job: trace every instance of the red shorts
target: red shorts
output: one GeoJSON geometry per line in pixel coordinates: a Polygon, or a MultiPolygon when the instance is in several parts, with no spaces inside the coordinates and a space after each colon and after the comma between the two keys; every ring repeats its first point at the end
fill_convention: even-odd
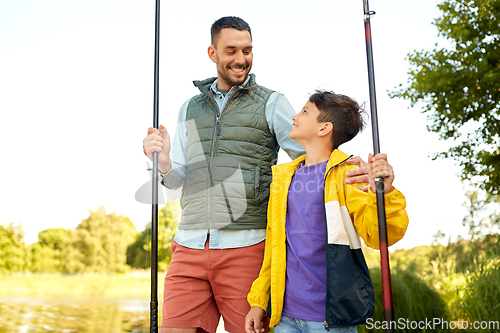
{"type": "Polygon", "coordinates": [[[247,295],[254,280],[258,277],[263,259],[265,245],[264,241],[252,246],[230,249],[208,249],[208,240],[203,250],[186,248],[173,241],[171,246],[172,250],[172,260],[166,274],[164,290],[161,327],[186,328],[197,327],[209,333],[215,333],[221,316],[223,317],[225,330],[234,333],[244,333],[244,319],[250,309],[247,299],[247,295]]]}

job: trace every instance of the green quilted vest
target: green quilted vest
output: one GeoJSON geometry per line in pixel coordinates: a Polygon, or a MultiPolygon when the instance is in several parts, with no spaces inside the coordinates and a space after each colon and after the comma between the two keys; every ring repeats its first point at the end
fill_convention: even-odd
{"type": "Polygon", "coordinates": [[[251,74],[250,79],[245,86],[239,86],[237,91],[228,99],[219,117],[217,104],[213,99],[210,87],[216,78],[193,82],[202,92],[190,100],[187,110],[186,122],[187,134],[187,167],[181,202],[183,212],[179,229],[261,229],[266,227],[269,190],[272,177],[271,166],[276,164],[279,146],[274,136],[270,133],[265,114],[266,103],[273,91],[255,84],[255,76],[251,74]]]}

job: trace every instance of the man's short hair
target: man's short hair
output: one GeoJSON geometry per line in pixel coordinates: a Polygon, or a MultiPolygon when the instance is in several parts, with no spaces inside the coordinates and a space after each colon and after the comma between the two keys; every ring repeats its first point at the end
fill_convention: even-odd
{"type": "Polygon", "coordinates": [[[315,93],[310,96],[309,101],[315,105],[320,112],[317,120],[320,122],[329,122],[333,124],[332,140],[334,148],[338,148],[342,144],[349,141],[362,131],[365,125],[365,118],[366,114],[364,110],[364,104],[361,106],[353,99],[347,96],[339,94],[336,94],[330,91],[316,90],[315,93]]]}
{"type": "Polygon", "coordinates": [[[223,17],[219,19],[212,24],[211,31],[211,42],[214,47],[217,41],[216,40],[222,29],[227,28],[232,28],[241,31],[247,30],[252,38],[250,26],[242,19],[238,17],[230,16],[226,16],[228,17],[223,17]]]}

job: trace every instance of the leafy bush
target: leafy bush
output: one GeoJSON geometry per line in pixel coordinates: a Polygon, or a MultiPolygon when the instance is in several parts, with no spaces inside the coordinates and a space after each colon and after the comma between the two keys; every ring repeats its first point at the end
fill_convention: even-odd
{"type": "MultiPolygon", "coordinates": [[[[158,219],[158,271],[166,271],[171,260],[172,255],[171,248],[171,244],[177,231],[177,227],[181,212],[180,204],[178,200],[171,200],[164,207],[159,210],[158,219]]],[[[134,242],[127,248],[127,264],[134,268],[146,268],[151,267],[151,221],[146,226],[145,230],[138,234],[134,242]]]]}

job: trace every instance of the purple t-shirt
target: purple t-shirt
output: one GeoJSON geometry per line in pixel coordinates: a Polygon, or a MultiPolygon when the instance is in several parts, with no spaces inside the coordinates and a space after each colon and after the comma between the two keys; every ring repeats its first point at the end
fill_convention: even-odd
{"type": "Polygon", "coordinates": [[[324,203],[323,194],[325,170],[327,161],[318,164],[307,166],[302,166],[297,170],[292,178],[288,194],[286,220],[287,253],[286,264],[286,279],[284,301],[282,314],[292,318],[313,321],[325,321],[326,289],[326,225],[324,213],[324,203]]]}

